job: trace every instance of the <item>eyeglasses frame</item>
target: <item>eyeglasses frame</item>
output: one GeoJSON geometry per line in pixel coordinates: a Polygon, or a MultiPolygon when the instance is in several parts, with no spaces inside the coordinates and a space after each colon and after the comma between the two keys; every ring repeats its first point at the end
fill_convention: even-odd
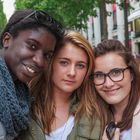
{"type": "MultiPolygon", "coordinates": [[[[110,80],[114,82],[119,82],[123,80],[124,78],[124,71],[128,69],[130,69],[130,67],[128,66],[125,68],[120,68],[121,71],[123,75],[122,79],[117,81],[112,80],[109,74],[110,74],[111,71],[110,71],[107,73],[103,73],[104,75],[104,82],[101,84],[96,84],[95,82],[93,83],[97,86],[103,85],[106,81],[106,77],[109,77],[110,80]]],[[[93,82],[94,80],[94,73],[93,76],[92,75],[93,78],[93,82]]]]}

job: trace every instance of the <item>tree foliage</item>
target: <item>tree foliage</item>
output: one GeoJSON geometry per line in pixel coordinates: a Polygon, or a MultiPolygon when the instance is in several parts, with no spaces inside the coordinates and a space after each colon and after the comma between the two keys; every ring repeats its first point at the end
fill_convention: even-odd
{"type": "MultiPolygon", "coordinates": [[[[104,5],[111,3],[115,3],[116,0],[16,0],[15,5],[16,3],[16,9],[26,9],[28,8],[45,10],[49,12],[48,13],[54,17],[58,20],[61,21],[66,28],[71,29],[77,29],[86,28],[86,24],[88,16],[96,16],[96,9],[99,8],[101,13],[102,29],[101,31],[102,35],[102,39],[104,39],[108,38],[107,25],[107,16],[108,14],[106,10],[106,6],[104,5]]],[[[127,0],[120,0],[120,3],[116,3],[121,7],[119,8],[125,8],[123,7],[127,0]]]]}
{"type": "Polygon", "coordinates": [[[16,0],[16,9],[24,9],[28,8],[39,9],[45,10],[53,16],[58,20],[64,23],[64,25],[68,28],[73,28],[80,29],[86,25],[85,23],[87,20],[88,15],[96,15],[96,7],[100,6],[98,0],[56,0],[31,0],[16,0]]]}
{"type": "Polygon", "coordinates": [[[7,20],[6,21],[6,16],[3,11],[3,2],[0,0],[0,33],[1,33],[3,29],[5,24],[6,24],[7,20]]]}

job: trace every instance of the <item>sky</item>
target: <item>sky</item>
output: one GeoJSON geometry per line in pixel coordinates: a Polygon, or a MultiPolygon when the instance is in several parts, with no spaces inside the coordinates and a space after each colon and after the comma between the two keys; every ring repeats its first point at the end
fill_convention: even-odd
{"type": "Polygon", "coordinates": [[[3,6],[5,15],[6,13],[7,21],[13,13],[15,9],[14,6],[14,4],[15,0],[3,0],[3,6]]]}

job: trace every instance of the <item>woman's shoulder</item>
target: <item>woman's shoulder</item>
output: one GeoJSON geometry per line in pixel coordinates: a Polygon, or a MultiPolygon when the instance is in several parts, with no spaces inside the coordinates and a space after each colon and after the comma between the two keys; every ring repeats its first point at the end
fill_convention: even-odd
{"type": "Polygon", "coordinates": [[[134,118],[136,116],[140,116],[140,101],[139,101],[135,109],[134,114],[134,118]]]}
{"type": "Polygon", "coordinates": [[[85,115],[83,115],[80,119],[79,121],[74,127],[68,138],[68,140],[72,140],[74,138],[76,140],[84,139],[85,140],[91,139],[92,140],[99,140],[101,130],[100,127],[101,123],[100,125],[100,120],[97,118],[90,119],[85,115]]]}
{"type": "Polygon", "coordinates": [[[8,136],[6,135],[6,131],[2,123],[0,121],[0,140],[13,140],[14,138],[10,136],[8,136]]]}
{"type": "Polygon", "coordinates": [[[140,132],[139,134],[140,127],[140,123],[138,123],[140,119],[140,101],[137,105],[137,106],[135,110],[133,119],[132,124],[132,139],[134,140],[138,140],[140,137],[140,132]]]}
{"type": "Polygon", "coordinates": [[[15,140],[45,140],[45,135],[43,131],[42,126],[39,120],[36,120],[32,119],[29,127],[27,130],[22,132],[15,140]]]}
{"type": "Polygon", "coordinates": [[[83,115],[80,120],[79,123],[79,129],[81,132],[81,134],[87,134],[85,135],[90,136],[90,138],[94,139],[98,139],[99,137],[101,128],[100,127],[101,123],[99,118],[97,117],[89,118],[85,115],[83,115]]]}

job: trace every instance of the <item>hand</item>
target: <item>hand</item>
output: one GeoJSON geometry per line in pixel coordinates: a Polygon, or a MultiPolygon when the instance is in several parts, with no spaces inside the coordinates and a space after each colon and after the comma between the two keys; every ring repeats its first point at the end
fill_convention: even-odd
{"type": "MultiPolygon", "coordinates": [[[[118,128],[116,128],[114,135],[113,140],[119,140],[120,136],[120,129],[118,128]]],[[[102,140],[109,140],[107,137],[106,133],[106,129],[105,127],[104,133],[102,137],[102,140]]]]}

